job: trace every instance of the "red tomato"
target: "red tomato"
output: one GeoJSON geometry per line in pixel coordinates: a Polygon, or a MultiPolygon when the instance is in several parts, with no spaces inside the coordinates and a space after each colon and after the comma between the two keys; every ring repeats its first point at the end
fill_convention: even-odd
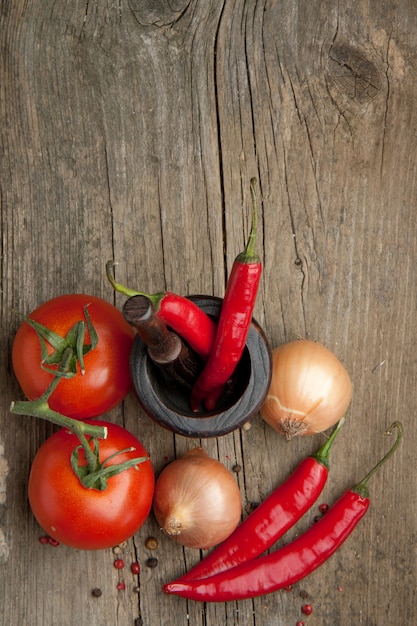
{"type": "MultiPolygon", "coordinates": [[[[110,548],[130,538],[144,523],[150,512],[154,489],[154,473],[152,463],[148,460],[108,478],[108,485],[103,491],[88,489],[83,486],[71,467],[70,457],[72,452],[80,443],[76,435],[62,428],[45,441],[36,454],[31,469],[28,486],[28,495],[31,508],[36,519],[46,533],[61,543],[74,548],[89,550],[110,548]]],[[[127,430],[117,425],[98,420],[87,420],[91,423],[108,426],[108,438],[99,440],[101,462],[114,453],[129,447],[135,447],[134,451],[121,454],[110,460],[109,465],[121,463],[129,459],[148,455],[142,444],[127,430]]],[[[83,452],[79,457],[84,460],[83,452]]]]}
{"type": "MultiPolygon", "coordinates": [[[[84,307],[88,305],[88,312],[93,326],[98,336],[98,344],[84,356],[85,374],[81,373],[78,365],[76,375],[70,379],[62,379],[50,397],[49,402],[50,408],[69,417],[83,419],[98,416],[111,409],[121,401],[132,387],[129,358],[135,332],[125,321],[121,312],[109,303],[95,296],[76,294],[69,294],[50,299],[27,316],[63,337],[78,321],[85,321],[84,307]]],[[[12,349],[12,360],[14,372],[24,393],[29,400],[34,400],[41,396],[55,377],[41,368],[41,345],[36,332],[27,322],[23,322],[16,334],[12,349]]],[[[89,343],[90,339],[87,331],[84,343],[89,343]]],[[[54,352],[51,345],[47,344],[48,353],[54,352]]]]}

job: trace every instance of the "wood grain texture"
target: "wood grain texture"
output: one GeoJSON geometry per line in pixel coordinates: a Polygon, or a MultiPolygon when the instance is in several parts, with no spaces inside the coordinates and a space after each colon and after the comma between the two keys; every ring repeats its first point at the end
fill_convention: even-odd
{"type": "MultiPolygon", "coordinates": [[[[88,1],[4,0],[0,4],[0,129],[1,283],[0,470],[0,625],[36,626],[114,626],[174,624],[188,626],[284,626],[298,622],[305,595],[315,611],[309,622],[326,626],[388,626],[416,622],[415,587],[417,576],[417,488],[412,472],[416,462],[416,294],[417,232],[415,215],[417,130],[417,5],[412,1],[396,3],[266,0],[88,1]],[[354,392],[348,420],[335,446],[330,479],[322,499],[329,502],[364,475],[388,448],[383,432],[394,419],[403,421],[405,434],[401,451],[372,479],[372,509],[350,539],[330,561],[290,591],[236,603],[202,605],[162,595],[161,585],[194,564],[201,556],[162,536],[153,517],[120,551],[128,566],[122,573],[113,568],[114,551],[86,552],[41,546],[37,539],[41,533],[27,505],[26,486],[31,460],[52,427],[9,414],[10,401],[21,397],[10,363],[10,348],[20,317],[45,300],[66,291],[92,293],[122,306],[123,297],[114,295],[105,278],[105,262],[113,257],[118,281],[151,292],[168,289],[185,294],[222,295],[234,257],[241,250],[250,227],[250,177],[258,176],[261,202],[258,248],[265,267],[255,313],[273,346],[302,335],[323,342],[339,356],[351,374],[354,392]],[[140,590],[128,567],[137,558],[141,561],[140,590]],[[160,545],[154,554],[144,547],[147,535],[157,535],[160,545]],[[147,557],[157,555],[158,567],[146,568],[147,557]],[[128,589],[116,591],[119,578],[124,577],[128,589]],[[100,599],[90,595],[95,586],[103,590],[100,599]]],[[[244,516],[323,440],[319,437],[286,442],[256,417],[250,426],[217,439],[190,440],[161,429],[143,413],[132,393],[108,418],[128,427],[149,449],[157,473],[170,460],[199,444],[231,469],[238,464],[244,516]]],[[[287,535],[290,539],[314,521],[314,509],[287,535]]]]}

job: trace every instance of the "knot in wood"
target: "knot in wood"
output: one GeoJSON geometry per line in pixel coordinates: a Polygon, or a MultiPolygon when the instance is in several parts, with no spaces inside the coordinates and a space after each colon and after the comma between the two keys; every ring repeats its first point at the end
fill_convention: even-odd
{"type": "Polygon", "coordinates": [[[129,7],[138,22],[144,26],[152,26],[159,27],[170,26],[179,20],[190,4],[190,0],[178,0],[175,2],[166,2],[166,0],[129,0],[129,7]]]}
{"type": "Polygon", "coordinates": [[[366,105],[380,93],[382,87],[382,83],[380,73],[375,63],[364,54],[347,43],[334,43],[330,50],[328,67],[330,77],[336,88],[341,94],[360,105],[366,105]]]}

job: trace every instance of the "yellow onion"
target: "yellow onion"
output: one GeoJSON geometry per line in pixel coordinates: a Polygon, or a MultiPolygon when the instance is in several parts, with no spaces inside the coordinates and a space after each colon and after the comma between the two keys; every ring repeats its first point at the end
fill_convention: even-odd
{"type": "Polygon", "coordinates": [[[269,390],[260,412],[262,417],[269,425],[289,439],[298,435],[310,435],[325,431],[336,423],[345,413],[350,403],[352,395],[352,384],[346,369],[333,353],[321,344],[310,340],[297,340],[279,346],[272,351],[272,377],[269,390]]]}
{"type": "Polygon", "coordinates": [[[226,467],[218,461],[208,456],[202,448],[195,448],[165,467],[157,479],[155,486],[153,508],[155,516],[162,530],[174,540],[185,546],[195,548],[209,548],[226,539],[237,526],[241,516],[241,505],[240,492],[235,479],[226,467]]]}

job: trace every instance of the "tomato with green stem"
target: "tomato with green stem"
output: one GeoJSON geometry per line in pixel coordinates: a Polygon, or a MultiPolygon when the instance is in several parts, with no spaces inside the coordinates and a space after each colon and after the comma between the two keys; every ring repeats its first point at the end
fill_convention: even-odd
{"type": "Polygon", "coordinates": [[[48,390],[48,401],[51,409],[75,419],[85,419],[96,417],[113,408],[126,396],[132,385],[129,362],[129,358],[134,338],[134,331],[125,321],[120,311],[110,303],[97,297],[83,294],[69,294],[52,298],[33,311],[18,328],[12,347],[12,364],[17,379],[26,397],[34,402],[48,390]]]}
{"type": "Polygon", "coordinates": [[[103,439],[89,438],[88,443],[91,454],[87,454],[84,445],[80,445],[80,433],[76,434],[66,428],[62,428],[46,440],[35,455],[30,472],[28,487],[29,502],[35,518],[46,533],[62,544],[78,549],[91,550],[110,548],[128,539],[140,529],[150,513],[154,489],[154,471],[146,449],[136,437],[121,426],[100,420],[89,420],[79,423],[88,433],[90,425],[103,428],[107,436],[103,439]]]}

